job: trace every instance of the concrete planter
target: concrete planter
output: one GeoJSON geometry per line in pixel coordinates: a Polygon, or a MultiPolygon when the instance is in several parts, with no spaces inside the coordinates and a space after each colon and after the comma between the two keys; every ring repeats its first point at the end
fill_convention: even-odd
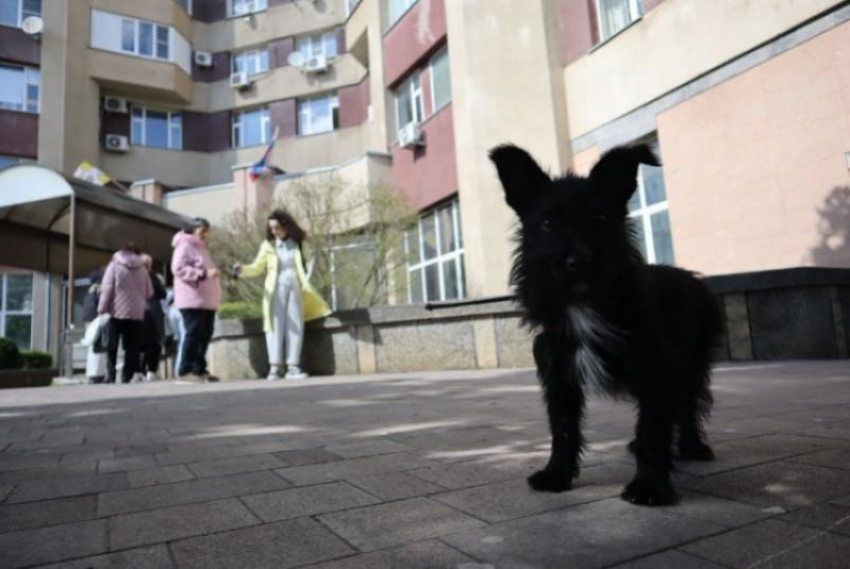
{"type": "MultiPolygon", "coordinates": [[[[314,375],[532,367],[531,336],[520,325],[520,313],[511,301],[427,312],[423,306],[386,306],[340,312],[324,320],[308,324],[302,366],[314,375]]],[[[704,279],[718,295],[724,309],[725,333],[717,359],[738,361],[761,360],[846,358],[850,349],[848,342],[850,307],[850,269],[801,268],[710,277],[704,279]]],[[[264,377],[268,370],[261,320],[225,320],[217,322],[209,356],[212,371],[224,379],[264,377]]]]}
{"type": "Polygon", "coordinates": [[[0,389],[7,388],[36,387],[41,387],[50,386],[53,380],[58,374],[58,369],[20,369],[16,370],[0,370],[0,389]]]}

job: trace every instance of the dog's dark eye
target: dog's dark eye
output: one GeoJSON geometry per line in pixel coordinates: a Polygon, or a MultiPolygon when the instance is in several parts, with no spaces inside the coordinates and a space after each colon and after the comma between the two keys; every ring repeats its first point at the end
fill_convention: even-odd
{"type": "Polygon", "coordinates": [[[540,230],[543,232],[550,232],[552,228],[552,226],[551,222],[549,218],[544,218],[540,225],[540,230]]]}

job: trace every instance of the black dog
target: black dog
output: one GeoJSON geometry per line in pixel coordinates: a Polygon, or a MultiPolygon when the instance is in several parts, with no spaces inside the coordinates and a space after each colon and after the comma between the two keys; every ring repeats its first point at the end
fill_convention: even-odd
{"type": "Polygon", "coordinates": [[[511,279],[524,313],[524,321],[535,333],[533,352],[545,397],[552,439],[551,456],[546,467],[528,478],[534,490],[558,492],[568,490],[578,472],[583,443],[581,428],[586,388],[635,399],[639,408],[635,439],[629,446],[637,461],[637,473],[622,493],[622,498],[635,504],[658,505],[674,503],[677,498],[670,481],[674,424],[678,429],[678,457],[683,460],[712,460],[714,454],[704,440],[702,423],[710,412],[712,397],[709,388],[711,358],[722,327],[718,303],[706,286],[689,272],[666,266],[647,266],[635,244],[627,209],[629,199],[636,189],[639,163],[658,165],[657,159],[646,145],[616,148],[603,155],[587,178],[569,174],[552,180],[525,150],[508,145],[495,148],[490,155],[498,170],[508,203],[521,219],[511,279]]]}

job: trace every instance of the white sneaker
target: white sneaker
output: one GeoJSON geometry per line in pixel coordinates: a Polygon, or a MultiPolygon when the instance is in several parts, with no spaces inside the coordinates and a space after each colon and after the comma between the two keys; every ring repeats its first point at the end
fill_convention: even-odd
{"type": "Polygon", "coordinates": [[[267,377],[267,381],[276,381],[281,379],[280,370],[278,366],[272,366],[267,377]]]}
{"type": "Polygon", "coordinates": [[[130,383],[139,383],[144,381],[144,375],[140,372],[136,372],[132,378],[130,383]]]}
{"type": "Polygon", "coordinates": [[[159,380],[159,379],[158,375],[154,372],[148,371],[150,372],[147,372],[145,377],[145,381],[148,382],[159,380]]]}
{"type": "Polygon", "coordinates": [[[290,366],[286,372],[285,379],[290,380],[299,380],[306,379],[309,375],[298,366],[290,366]]]}

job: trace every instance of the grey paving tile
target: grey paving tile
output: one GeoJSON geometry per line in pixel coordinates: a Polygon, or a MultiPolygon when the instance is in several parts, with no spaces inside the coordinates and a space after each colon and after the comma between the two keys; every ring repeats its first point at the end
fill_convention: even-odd
{"type": "Polygon", "coordinates": [[[6,486],[0,486],[0,503],[4,502],[7,497],[11,494],[15,487],[15,486],[11,485],[6,486]]]}
{"type": "Polygon", "coordinates": [[[156,467],[157,463],[152,455],[141,455],[129,457],[99,460],[98,468],[98,472],[103,473],[148,469],[156,467]]]}
{"type": "Polygon", "coordinates": [[[166,545],[157,545],[101,555],[39,567],[42,569],[174,569],[175,567],[170,558],[166,545]]]}
{"type": "Polygon", "coordinates": [[[276,492],[243,497],[243,502],[264,521],[276,521],[342,510],[379,503],[376,498],[348,484],[339,482],[333,483],[288,489],[276,492]]]}
{"type": "Polygon", "coordinates": [[[463,568],[464,564],[474,562],[474,560],[436,540],[430,540],[411,545],[356,555],[335,561],[311,565],[309,569],[424,569],[447,568],[463,568]]]}
{"type": "Polygon", "coordinates": [[[446,490],[440,486],[402,472],[392,472],[350,479],[349,482],[384,500],[389,501],[428,495],[446,490]]]}
{"type": "Polygon", "coordinates": [[[47,563],[102,553],[107,550],[107,522],[103,520],[96,520],[0,534],[0,548],[4,567],[13,568],[47,563]]]}
{"type": "Polygon", "coordinates": [[[781,516],[779,519],[805,526],[850,536],[850,507],[831,503],[823,503],[802,508],[781,516]]]}
{"type": "Polygon", "coordinates": [[[96,518],[96,496],[84,496],[80,497],[0,506],[0,533],[51,525],[57,525],[89,519],[96,518]]]}
{"type": "Polygon", "coordinates": [[[850,449],[842,448],[838,448],[819,452],[796,457],[791,460],[808,464],[850,470],[850,449]]]}
{"type": "Polygon", "coordinates": [[[139,513],[118,516],[111,519],[111,549],[123,549],[176,540],[183,538],[234,529],[257,524],[258,520],[242,503],[235,499],[225,500],[178,506],[139,513]]]}
{"type": "Polygon", "coordinates": [[[200,480],[158,485],[100,494],[98,507],[99,515],[105,516],[154,509],[173,505],[207,501],[272,491],[286,488],[291,485],[271,472],[257,472],[225,477],[219,477],[200,480]]]}
{"type": "Polygon", "coordinates": [[[7,503],[17,503],[47,500],[58,498],[100,493],[128,488],[129,484],[126,473],[109,473],[111,474],[81,475],[64,479],[60,478],[20,483],[14,493],[7,499],[7,503]]]}
{"type": "Polygon", "coordinates": [[[414,476],[450,489],[456,489],[509,480],[526,478],[545,463],[541,456],[528,455],[518,458],[445,464],[422,469],[418,469],[409,472],[414,476]]]}
{"type": "Polygon", "coordinates": [[[319,516],[320,521],[361,551],[369,551],[411,543],[483,526],[482,522],[437,502],[423,498],[416,498],[407,500],[383,504],[319,516]]]}
{"type": "Polygon", "coordinates": [[[354,550],[332,533],[312,519],[304,518],[274,523],[176,542],[170,546],[180,569],[231,569],[236,568],[267,569],[286,569],[337,558],[352,554],[354,550]]]}
{"type": "Polygon", "coordinates": [[[284,468],[288,466],[287,463],[273,455],[264,454],[266,455],[254,455],[239,457],[192,463],[186,466],[199,478],[203,478],[228,475],[246,472],[284,468]]]}
{"type": "Polygon", "coordinates": [[[722,531],[721,527],[699,521],[669,516],[661,509],[635,506],[618,499],[610,499],[501,523],[444,537],[444,541],[476,559],[502,569],[540,567],[568,567],[574,569],[602,567],[679,545],[697,538],[722,531]]]}
{"type": "Polygon", "coordinates": [[[24,482],[45,482],[51,480],[62,480],[87,475],[95,474],[96,470],[97,462],[93,460],[92,461],[75,463],[67,465],[58,464],[40,468],[23,470],[18,470],[2,473],[0,473],[0,484],[18,484],[24,482]]]}
{"type": "Polygon", "coordinates": [[[380,438],[373,440],[356,440],[345,444],[331,445],[327,447],[327,451],[345,458],[359,458],[378,455],[412,451],[413,447],[385,438],[380,438]]]}
{"type": "Polygon", "coordinates": [[[729,567],[742,569],[755,566],[773,568],[789,568],[816,567],[820,569],[843,568],[847,567],[847,558],[850,553],[850,538],[845,537],[777,520],[767,520],[751,526],[734,530],[727,533],[695,542],[681,548],[685,551],[729,567]]]}
{"type": "Polygon", "coordinates": [[[83,432],[64,432],[48,431],[44,436],[36,440],[16,442],[11,448],[21,450],[32,450],[62,447],[72,447],[84,444],[85,436],[83,432]]]}
{"type": "Polygon", "coordinates": [[[670,550],[633,561],[626,562],[621,565],[615,565],[616,569],[724,569],[724,566],[680,551],[670,550]]]}
{"type": "Polygon", "coordinates": [[[354,459],[288,468],[275,471],[279,474],[296,485],[304,485],[343,480],[374,474],[406,470],[424,467],[433,463],[417,456],[406,452],[358,459],[354,459]]]}
{"type": "Polygon", "coordinates": [[[44,456],[32,455],[30,456],[22,456],[6,459],[0,458],[0,472],[4,473],[12,471],[37,468],[59,464],[60,455],[48,455],[44,456]]]}
{"type": "Polygon", "coordinates": [[[131,489],[134,488],[192,480],[196,477],[183,465],[174,465],[176,466],[158,467],[147,469],[131,471],[127,473],[131,489]]]}
{"type": "Polygon", "coordinates": [[[342,460],[342,457],[321,448],[314,448],[310,449],[292,450],[275,454],[291,466],[301,466],[310,465],[342,460]]]}
{"type": "Polygon", "coordinates": [[[166,453],[169,449],[163,444],[142,444],[140,445],[128,446],[117,448],[115,450],[115,458],[125,458],[143,455],[152,455],[160,453],[166,453]]]}
{"type": "Polygon", "coordinates": [[[681,491],[680,496],[681,500],[675,507],[668,510],[669,514],[703,521],[729,528],[742,526],[777,515],[771,512],[770,508],[726,499],[711,495],[688,491],[681,491]]]}
{"type": "Polygon", "coordinates": [[[818,502],[830,501],[842,496],[850,495],[850,477],[843,471],[787,461],[779,461],[719,474],[685,482],[684,487],[739,501],[768,507],[779,506],[789,510],[818,502]]]}

